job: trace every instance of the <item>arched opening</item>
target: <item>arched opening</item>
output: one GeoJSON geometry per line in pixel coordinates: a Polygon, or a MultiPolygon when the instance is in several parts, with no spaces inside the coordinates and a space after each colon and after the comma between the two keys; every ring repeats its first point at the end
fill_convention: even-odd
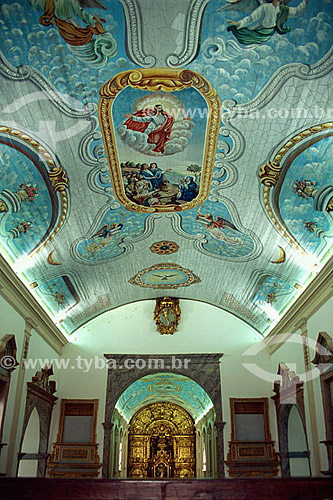
{"type": "Polygon", "coordinates": [[[307,453],[308,447],[303,425],[299,412],[299,411],[295,405],[293,405],[290,412],[288,422],[288,447],[289,451],[290,473],[291,476],[310,476],[309,458],[307,453]]]}
{"type": "Polygon", "coordinates": [[[215,423],[216,413],[212,401],[206,392],[197,382],[183,375],[174,373],[157,373],[140,378],[128,386],[118,399],[111,418],[110,449],[110,462],[109,477],[116,478],[134,477],[138,478],[149,477],[166,477],[170,478],[191,477],[217,477],[217,444],[215,423]],[[157,420],[156,414],[161,415],[157,420]]]}
{"type": "MultiPolygon", "coordinates": [[[[40,436],[40,421],[38,412],[35,407],[31,413],[22,444],[22,453],[29,455],[34,454],[38,454],[39,450],[40,436]]],[[[19,465],[17,477],[36,477],[38,470],[38,460],[21,459],[19,465]]]]}

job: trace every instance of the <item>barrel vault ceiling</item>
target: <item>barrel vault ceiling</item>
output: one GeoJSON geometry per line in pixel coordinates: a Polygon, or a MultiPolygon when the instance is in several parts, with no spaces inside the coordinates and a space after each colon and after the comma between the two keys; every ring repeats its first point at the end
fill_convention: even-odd
{"type": "Polygon", "coordinates": [[[331,47],[333,1],[293,0],[288,2],[251,0],[21,0],[1,1],[0,122],[0,238],[1,252],[62,331],[69,335],[97,315],[127,303],[164,296],[204,301],[235,314],[265,337],[331,256],[333,228],[332,120],[333,112],[332,78],[333,58],[331,47]]]}

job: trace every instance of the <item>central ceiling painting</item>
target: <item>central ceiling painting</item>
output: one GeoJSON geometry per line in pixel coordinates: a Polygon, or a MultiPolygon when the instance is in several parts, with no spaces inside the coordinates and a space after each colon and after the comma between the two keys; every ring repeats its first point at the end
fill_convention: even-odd
{"type": "Polygon", "coordinates": [[[331,257],[333,232],[332,97],[333,52],[331,46],[333,2],[329,0],[167,0],[0,0],[0,83],[2,90],[0,102],[0,251],[62,332],[70,335],[88,321],[106,311],[138,300],[153,299],[172,293],[177,298],[205,301],[234,314],[265,337],[331,257]]]}
{"type": "Polygon", "coordinates": [[[126,209],[138,212],[157,212],[182,211],[199,205],[208,197],[213,173],[221,111],[221,104],[216,92],[202,76],[193,72],[162,69],[131,71],[119,74],[100,89],[99,117],[109,164],[111,177],[117,199],[126,209]]]}

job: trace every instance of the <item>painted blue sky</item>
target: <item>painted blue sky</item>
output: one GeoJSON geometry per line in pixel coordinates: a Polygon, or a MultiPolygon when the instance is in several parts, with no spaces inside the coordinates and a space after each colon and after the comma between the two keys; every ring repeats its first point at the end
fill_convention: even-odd
{"type": "MultiPolygon", "coordinates": [[[[244,13],[216,12],[227,2],[210,0],[205,10],[202,23],[200,49],[197,57],[188,67],[204,75],[217,89],[221,99],[233,98],[240,102],[244,102],[254,97],[262,87],[280,66],[294,62],[313,64],[324,56],[331,46],[331,30],[333,11],[333,3],[328,0],[318,1],[310,0],[305,14],[298,18],[287,20],[291,30],[286,36],[276,34],[266,43],[251,49],[245,48],[239,44],[229,44],[236,40],[227,29],[227,19],[240,20],[244,13]]],[[[117,43],[117,53],[101,68],[95,68],[84,63],[71,52],[55,27],[39,25],[39,20],[43,10],[31,6],[39,3],[32,0],[19,0],[13,3],[1,0],[0,45],[7,59],[15,66],[29,64],[36,67],[68,98],[76,99],[81,103],[98,102],[98,89],[115,74],[135,66],[127,57],[125,46],[125,25],[123,9],[119,1],[103,0],[107,10],[101,12],[106,21],[103,25],[107,32],[112,34],[117,43]]],[[[100,10],[86,9],[90,14],[101,15],[100,10]]],[[[291,0],[289,6],[297,6],[301,0],[291,0]]]]}
{"type": "Polygon", "coordinates": [[[282,186],[279,199],[284,201],[279,204],[281,215],[289,229],[299,243],[309,252],[314,252],[320,244],[320,240],[314,233],[310,233],[304,226],[304,221],[308,220],[316,223],[318,227],[324,231],[328,230],[330,226],[327,216],[324,213],[314,210],[313,199],[304,199],[296,195],[293,191],[293,186],[296,179],[302,180],[308,179],[316,183],[316,188],[320,189],[327,185],[333,185],[333,137],[328,137],[318,142],[304,151],[294,160],[287,173],[282,186]]]}
{"type": "Polygon", "coordinates": [[[31,251],[34,247],[42,238],[45,234],[51,221],[52,213],[52,206],[50,196],[44,180],[41,174],[35,165],[22,153],[4,144],[0,144],[0,193],[4,188],[16,193],[21,183],[36,184],[39,195],[32,202],[26,201],[22,202],[20,210],[7,216],[5,226],[6,232],[15,227],[23,221],[32,221],[32,226],[27,232],[12,240],[13,245],[17,248],[19,255],[23,255],[31,251]]]}
{"type": "MultiPolygon", "coordinates": [[[[182,226],[185,231],[190,234],[195,235],[199,233],[204,233],[208,242],[204,244],[204,248],[213,254],[223,257],[237,260],[237,258],[244,257],[250,254],[254,248],[254,243],[251,236],[242,232],[226,228],[222,231],[227,237],[236,238],[240,240],[239,244],[232,244],[215,239],[207,230],[205,226],[197,221],[195,215],[197,213],[197,209],[188,211],[182,214],[182,226]]],[[[221,202],[217,203],[214,203],[208,200],[204,204],[202,208],[200,208],[201,213],[213,215],[214,219],[217,217],[222,217],[234,223],[229,211],[225,204],[221,202]]]]}
{"type": "Polygon", "coordinates": [[[61,276],[43,283],[36,289],[36,292],[42,296],[49,304],[53,306],[53,312],[57,313],[62,310],[66,311],[67,310],[75,305],[76,301],[73,295],[69,289],[67,285],[65,280],[61,276]]]}
{"type": "Polygon", "coordinates": [[[212,405],[211,399],[201,386],[191,379],[185,376],[166,373],[157,373],[159,374],[145,376],[132,384],[125,390],[119,399],[116,406],[119,410],[126,418],[130,419],[133,414],[133,409],[137,409],[142,406],[164,398],[179,404],[189,411],[194,418],[200,418],[212,405]]]}
{"type": "MultiPolygon", "coordinates": [[[[242,103],[252,99],[280,66],[291,63],[313,64],[321,59],[329,50],[332,42],[331,29],[333,17],[333,3],[329,0],[310,0],[304,16],[288,20],[287,24],[290,28],[290,33],[283,35],[275,34],[268,42],[250,49],[235,43],[236,39],[227,29],[227,20],[239,20],[246,16],[241,12],[220,12],[216,11],[228,2],[222,1],[210,1],[207,6],[203,18],[201,44],[198,58],[188,66],[205,76],[218,91],[221,99],[234,99],[238,102],[242,103]]],[[[298,6],[301,0],[291,0],[289,6],[293,7],[298,6]]]]}
{"type": "Polygon", "coordinates": [[[39,19],[43,13],[43,10],[30,6],[37,4],[32,0],[19,0],[15,3],[2,0],[0,14],[0,46],[6,57],[13,66],[28,64],[38,68],[41,73],[48,78],[65,97],[77,101],[76,106],[89,102],[98,102],[99,97],[98,92],[100,87],[113,75],[129,68],[129,63],[126,56],[124,35],[125,31],[125,24],[122,6],[120,2],[112,0],[103,1],[104,5],[108,7],[108,11],[85,9],[91,14],[103,17],[107,21],[103,25],[105,30],[113,35],[117,43],[117,52],[114,57],[110,58],[105,66],[101,68],[95,68],[84,63],[72,53],[60,35],[56,27],[39,25],[39,19]]]}
{"type": "Polygon", "coordinates": [[[105,223],[109,226],[113,223],[120,224],[123,219],[122,213],[126,212],[126,216],[123,222],[123,228],[112,236],[105,246],[100,245],[105,239],[101,237],[92,238],[79,242],[77,247],[79,255],[85,260],[93,262],[108,260],[121,254],[124,250],[119,245],[120,241],[126,236],[136,237],[141,235],[144,229],[144,225],[145,215],[139,216],[127,211],[123,209],[109,211],[105,215],[96,229],[96,233],[105,223]],[[99,245],[101,246],[95,252],[95,247],[99,245]],[[88,251],[90,247],[93,251],[88,251]]]}

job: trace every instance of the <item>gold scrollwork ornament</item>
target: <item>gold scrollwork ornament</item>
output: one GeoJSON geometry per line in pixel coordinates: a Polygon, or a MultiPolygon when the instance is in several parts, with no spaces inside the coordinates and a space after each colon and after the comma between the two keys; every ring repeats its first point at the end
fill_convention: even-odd
{"type": "Polygon", "coordinates": [[[181,312],[179,304],[179,299],[167,297],[157,298],[154,313],[154,319],[156,323],[158,331],[162,334],[173,334],[177,329],[180,320],[181,312]]]}

